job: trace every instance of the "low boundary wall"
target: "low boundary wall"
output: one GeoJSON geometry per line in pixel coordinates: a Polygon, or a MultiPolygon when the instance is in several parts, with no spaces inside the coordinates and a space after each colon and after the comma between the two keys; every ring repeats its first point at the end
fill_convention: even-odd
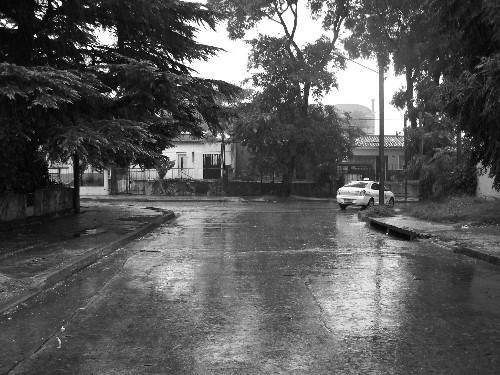
{"type": "Polygon", "coordinates": [[[222,196],[222,180],[210,180],[170,179],[165,180],[141,181],[135,181],[134,191],[137,191],[139,195],[151,195],[160,196],[164,195],[169,196],[193,196],[197,195],[208,196],[222,196]]]}
{"type": "MultiPolygon", "coordinates": [[[[270,183],[251,182],[229,181],[228,186],[228,195],[233,196],[257,196],[266,195],[281,196],[283,187],[281,182],[276,183],[268,182],[270,183]]],[[[325,198],[332,198],[335,196],[335,192],[329,184],[324,184],[304,182],[305,183],[292,183],[290,194],[293,195],[308,197],[325,198]]]]}
{"type": "MultiPolygon", "coordinates": [[[[156,196],[223,196],[223,183],[221,179],[215,180],[165,179],[167,180],[138,181],[134,181],[133,190],[137,195],[156,196]]],[[[261,196],[266,195],[277,196],[281,196],[283,187],[281,182],[267,182],[237,181],[231,180],[227,182],[227,196],[261,196]]],[[[320,198],[334,198],[336,194],[336,190],[329,183],[299,182],[293,182],[291,188],[291,195],[320,198]]],[[[384,185],[394,193],[396,197],[404,197],[404,183],[391,182],[387,181],[384,185]]],[[[407,187],[408,197],[418,198],[419,194],[419,188],[418,181],[408,181],[407,187]]]]}
{"type": "MultiPolygon", "coordinates": [[[[140,195],[151,195],[160,196],[164,195],[171,196],[223,196],[223,184],[222,180],[184,180],[169,180],[141,181],[141,185],[136,186],[140,195]]],[[[282,187],[282,183],[268,183],[237,181],[227,181],[227,195],[232,196],[242,196],[281,195],[282,187]]],[[[305,183],[293,183],[291,189],[291,194],[295,195],[311,197],[333,197],[334,192],[331,189],[329,184],[305,183]]]]}
{"type": "Polygon", "coordinates": [[[48,188],[46,189],[40,189],[31,194],[8,194],[0,197],[0,223],[23,219],[36,216],[43,216],[57,213],[61,213],[71,211],[73,207],[73,188],[48,188]]]}

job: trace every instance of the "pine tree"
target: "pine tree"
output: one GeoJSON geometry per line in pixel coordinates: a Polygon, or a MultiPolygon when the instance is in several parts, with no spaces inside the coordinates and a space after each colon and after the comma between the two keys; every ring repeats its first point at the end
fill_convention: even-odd
{"type": "MultiPolygon", "coordinates": [[[[179,133],[188,131],[195,135],[201,135],[201,123],[205,122],[213,132],[221,131],[224,118],[230,115],[220,103],[237,93],[239,89],[224,82],[192,77],[189,64],[196,59],[206,59],[219,51],[215,48],[197,43],[195,36],[200,26],[214,27],[220,16],[201,5],[170,0],[67,0],[55,1],[33,0],[7,0],[0,3],[0,119],[3,125],[0,135],[2,145],[17,143],[16,150],[24,150],[22,159],[15,159],[19,152],[10,155],[9,148],[2,147],[2,159],[16,164],[23,163],[26,171],[31,161],[45,157],[51,160],[65,160],[77,156],[81,163],[98,167],[112,164],[125,166],[131,163],[152,166],[165,160],[161,153],[179,133]]],[[[30,189],[41,181],[27,183],[24,173],[17,183],[3,183],[1,193],[23,185],[30,189]]]]}

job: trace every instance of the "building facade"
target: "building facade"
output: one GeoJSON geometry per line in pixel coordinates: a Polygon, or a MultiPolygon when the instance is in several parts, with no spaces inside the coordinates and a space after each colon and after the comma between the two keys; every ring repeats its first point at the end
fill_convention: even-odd
{"type": "Polygon", "coordinates": [[[175,163],[172,169],[168,171],[164,178],[169,179],[181,178],[186,178],[198,180],[203,179],[216,179],[221,177],[222,169],[223,164],[230,169],[232,162],[232,158],[231,147],[228,145],[229,141],[227,137],[219,137],[194,138],[188,135],[184,135],[174,140],[174,147],[166,150],[162,153],[175,163]]]}
{"type": "MultiPolygon", "coordinates": [[[[338,169],[338,175],[342,177],[344,183],[355,180],[366,178],[373,180],[380,180],[379,142],[379,135],[366,135],[366,136],[357,137],[352,157],[339,164],[338,169]]],[[[386,135],[384,138],[384,161],[385,165],[384,172],[384,181],[398,181],[402,179],[402,173],[405,161],[404,137],[395,135],[386,135]]]]}

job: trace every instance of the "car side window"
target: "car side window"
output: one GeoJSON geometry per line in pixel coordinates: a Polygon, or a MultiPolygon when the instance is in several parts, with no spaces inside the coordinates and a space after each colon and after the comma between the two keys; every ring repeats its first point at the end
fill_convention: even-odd
{"type": "Polygon", "coordinates": [[[379,184],[375,183],[373,183],[371,187],[372,190],[379,190],[379,184]]]}
{"type": "Polygon", "coordinates": [[[365,188],[367,184],[366,182],[359,182],[355,181],[357,182],[351,182],[345,185],[344,187],[362,188],[365,188]]]}

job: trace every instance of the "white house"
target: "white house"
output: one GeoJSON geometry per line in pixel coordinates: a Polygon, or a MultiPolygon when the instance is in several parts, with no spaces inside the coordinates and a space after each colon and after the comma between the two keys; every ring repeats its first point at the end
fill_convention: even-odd
{"type": "MultiPolygon", "coordinates": [[[[203,138],[194,138],[189,135],[182,135],[173,141],[174,147],[168,149],[163,152],[175,164],[163,178],[168,179],[192,179],[196,180],[207,179],[219,179],[222,175],[222,163],[231,171],[232,157],[231,146],[226,144],[228,140],[227,136],[220,137],[207,136],[203,138]]],[[[81,196],[92,195],[108,195],[114,193],[142,193],[144,182],[158,179],[158,173],[156,169],[143,169],[136,167],[131,168],[96,171],[89,168],[82,173],[80,191],[81,196]]],[[[66,186],[73,186],[73,168],[71,163],[52,165],[48,168],[51,180],[62,183],[66,186]]]]}
{"type": "Polygon", "coordinates": [[[168,179],[179,178],[186,178],[199,180],[202,179],[216,179],[221,177],[222,163],[229,167],[232,162],[231,147],[227,145],[228,140],[227,136],[210,137],[208,136],[202,139],[194,138],[189,135],[183,135],[174,140],[174,147],[165,150],[163,154],[169,157],[170,160],[175,162],[173,169],[169,170],[164,178],[168,179]]]}

